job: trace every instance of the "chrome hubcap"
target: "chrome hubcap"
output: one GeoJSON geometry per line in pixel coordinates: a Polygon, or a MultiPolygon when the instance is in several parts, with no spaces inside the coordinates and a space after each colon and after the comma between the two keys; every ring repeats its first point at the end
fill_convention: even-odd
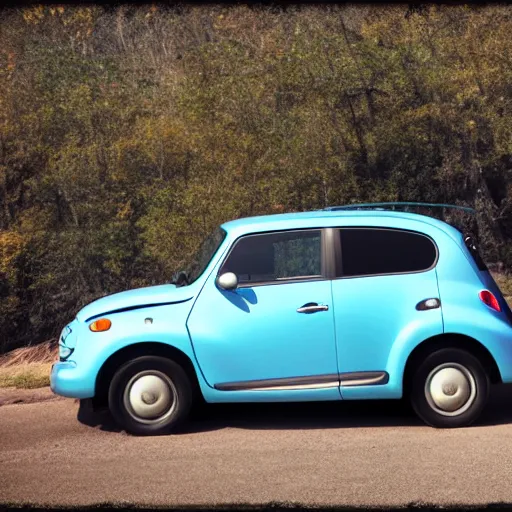
{"type": "Polygon", "coordinates": [[[430,372],[427,378],[425,386],[425,394],[430,407],[440,414],[447,416],[457,416],[468,410],[473,403],[476,397],[476,383],[474,377],[468,369],[457,363],[447,363],[440,365],[430,372]]]}
{"type": "Polygon", "coordinates": [[[133,418],[140,422],[148,424],[162,421],[173,413],[176,407],[177,399],[177,391],[171,379],[163,373],[155,370],[149,370],[137,374],[130,379],[125,389],[123,398],[126,409],[133,418]]]}

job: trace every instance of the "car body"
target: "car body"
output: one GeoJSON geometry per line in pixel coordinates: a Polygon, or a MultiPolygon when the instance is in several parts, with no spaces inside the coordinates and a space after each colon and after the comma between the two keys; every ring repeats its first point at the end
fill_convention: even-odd
{"type": "Polygon", "coordinates": [[[433,426],[461,426],[474,421],[484,407],[490,383],[512,382],[512,326],[510,309],[494,280],[480,260],[475,246],[457,228],[429,216],[386,210],[335,209],[237,219],[223,224],[205,241],[182,285],[168,284],[131,290],[103,297],[84,307],[60,335],[60,359],[51,370],[51,387],[56,394],[108,404],[119,423],[135,435],[170,431],[186,417],[194,396],[199,394],[208,402],[337,401],[351,399],[398,399],[411,394],[415,411],[433,426]],[[183,397],[174,385],[176,378],[187,389],[183,397]],[[175,403],[172,415],[165,407],[175,403]],[[136,371],[129,365],[138,360],[136,371]],[[175,412],[183,405],[183,414],[175,412]]]}

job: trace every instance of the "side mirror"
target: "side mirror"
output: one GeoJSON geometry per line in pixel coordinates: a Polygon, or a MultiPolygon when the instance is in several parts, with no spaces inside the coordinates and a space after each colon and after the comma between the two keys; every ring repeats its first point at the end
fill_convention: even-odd
{"type": "Polygon", "coordinates": [[[217,277],[217,286],[222,289],[227,290],[232,290],[236,289],[238,285],[238,281],[237,277],[234,273],[230,272],[226,272],[217,277]]]}

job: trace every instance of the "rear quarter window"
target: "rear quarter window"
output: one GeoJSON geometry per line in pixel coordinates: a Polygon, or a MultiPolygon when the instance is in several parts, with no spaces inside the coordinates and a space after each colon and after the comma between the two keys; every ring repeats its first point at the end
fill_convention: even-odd
{"type": "Polygon", "coordinates": [[[339,232],[341,251],[341,265],[337,265],[340,276],[345,277],[377,275],[410,273],[425,271],[433,267],[437,259],[437,248],[432,239],[420,233],[395,229],[377,228],[341,228],[339,232]]]}
{"type": "Polygon", "coordinates": [[[475,263],[480,271],[487,271],[488,268],[480,254],[475,240],[470,236],[466,236],[464,239],[465,244],[469,252],[475,263]]]}

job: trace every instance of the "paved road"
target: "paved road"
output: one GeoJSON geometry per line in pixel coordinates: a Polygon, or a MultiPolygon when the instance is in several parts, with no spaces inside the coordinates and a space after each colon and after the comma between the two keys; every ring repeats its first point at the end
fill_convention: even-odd
{"type": "Polygon", "coordinates": [[[456,430],[436,430],[422,425],[399,403],[300,404],[259,406],[237,405],[208,406],[185,434],[152,438],[136,438],[117,431],[106,416],[97,417],[98,425],[90,415],[77,421],[78,404],[68,399],[0,407],[0,502],[19,502],[53,505],[90,504],[107,502],[152,505],[294,502],[303,504],[398,505],[414,503],[455,504],[469,503],[512,502],[512,387],[502,387],[493,393],[491,406],[479,426],[456,430]]]}

